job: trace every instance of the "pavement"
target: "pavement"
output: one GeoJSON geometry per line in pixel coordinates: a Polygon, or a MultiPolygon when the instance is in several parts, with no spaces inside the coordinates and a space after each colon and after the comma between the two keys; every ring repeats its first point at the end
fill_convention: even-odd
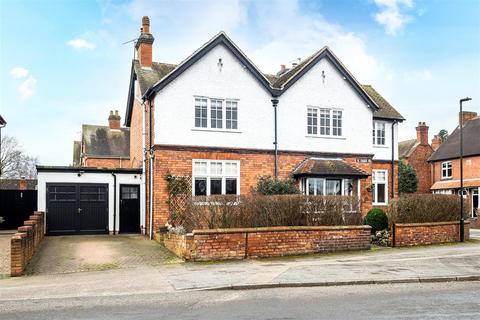
{"type": "Polygon", "coordinates": [[[97,296],[70,298],[5,301],[1,302],[0,320],[31,319],[59,320],[86,319],[84,320],[103,319],[121,320],[126,319],[138,319],[147,320],[151,319],[200,320],[223,319],[241,320],[250,319],[270,320],[277,319],[285,320],[338,319],[453,319],[457,320],[470,319],[480,319],[480,304],[476,293],[480,292],[480,282],[457,282],[452,283],[385,284],[379,285],[345,286],[301,288],[285,288],[250,290],[200,291],[179,291],[166,294],[131,294],[120,296],[97,296]]]}
{"type": "Polygon", "coordinates": [[[9,276],[10,272],[10,242],[11,236],[13,233],[2,232],[1,234],[0,232],[0,279],[4,277],[9,276]]]}
{"type": "Polygon", "coordinates": [[[480,241],[475,239],[464,243],[408,248],[390,248],[376,247],[368,251],[313,255],[309,256],[208,263],[174,263],[142,265],[128,268],[116,268],[86,272],[38,274],[0,280],[0,301],[35,299],[98,296],[169,293],[182,291],[209,290],[254,289],[279,287],[320,286],[397,283],[406,282],[417,283],[439,281],[480,281],[480,241]]]}

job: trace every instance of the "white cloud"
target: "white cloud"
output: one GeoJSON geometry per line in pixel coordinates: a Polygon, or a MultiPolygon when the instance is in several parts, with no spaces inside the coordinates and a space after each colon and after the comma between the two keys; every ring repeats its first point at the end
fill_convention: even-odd
{"type": "Polygon", "coordinates": [[[21,100],[25,100],[31,96],[36,92],[37,82],[36,78],[32,77],[34,76],[30,76],[20,84],[17,89],[20,94],[21,100]]]}
{"type": "Polygon", "coordinates": [[[10,73],[13,77],[18,79],[19,78],[23,78],[27,76],[29,72],[28,70],[22,67],[14,67],[10,72],[10,73]]]}
{"type": "Polygon", "coordinates": [[[405,25],[412,20],[412,17],[404,13],[404,10],[412,9],[413,5],[413,0],[374,0],[376,5],[380,8],[380,12],[375,15],[375,19],[377,23],[384,26],[387,34],[394,35],[405,25]]]}
{"type": "Polygon", "coordinates": [[[66,42],[66,44],[76,49],[87,49],[92,50],[96,48],[96,46],[95,44],[84,39],[79,38],[75,38],[66,42]]]}

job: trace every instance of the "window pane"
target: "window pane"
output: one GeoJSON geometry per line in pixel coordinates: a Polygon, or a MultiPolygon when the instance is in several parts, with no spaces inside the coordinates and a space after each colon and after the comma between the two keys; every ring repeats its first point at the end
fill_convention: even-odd
{"type": "Polygon", "coordinates": [[[195,189],[194,192],[195,196],[206,196],[206,178],[195,178],[194,189],[195,189]]]}
{"type": "Polygon", "coordinates": [[[318,129],[317,125],[318,121],[318,110],[315,108],[308,108],[307,111],[307,133],[310,134],[316,134],[318,133],[318,129]]]}
{"type": "Polygon", "coordinates": [[[318,178],[314,180],[316,181],[315,191],[315,195],[323,195],[324,193],[324,179],[318,178]]]}
{"type": "Polygon", "coordinates": [[[332,134],[335,136],[341,136],[342,134],[342,111],[336,110],[335,109],[332,113],[332,134]]]}
{"type": "Polygon", "coordinates": [[[222,100],[218,100],[212,99],[211,102],[211,128],[222,128],[223,119],[222,110],[222,100]]]}
{"type": "Polygon", "coordinates": [[[226,175],[231,176],[236,176],[238,173],[237,167],[237,163],[233,162],[228,162],[225,164],[226,168],[226,175]]]}
{"type": "Polygon", "coordinates": [[[222,175],[222,162],[211,162],[210,165],[210,171],[211,175],[222,175]]]}
{"type": "Polygon", "coordinates": [[[306,181],[308,181],[308,195],[314,195],[315,193],[315,182],[314,184],[315,179],[311,178],[310,178],[306,181]]]}
{"type": "Polygon", "coordinates": [[[320,134],[323,135],[330,135],[330,110],[328,109],[322,109],[324,108],[320,109],[320,134]]]}
{"type": "Polygon", "coordinates": [[[383,184],[377,184],[377,189],[376,187],[377,193],[377,203],[385,203],[386,198],[385,191],[385,184],[381,183],[383,184]]]}
{"type": "Polygon", "coordinates": [[[341,180],[326,180],[326,194],[329,195],[341,195],[341,180]]]}
{"type": "Polygon", "coordinates": [[[210,181],[210,194],[213,195],[218,195],[222,194],[222,179],[220,178],[212,178],[210,181]]]}
{"type": "Polygon", "coordinates": [[[237,194],[237,179],[231,178],[227,178],[226,181],[226,194],[237,194]]]}
{"type": "Polygon", "coordinates": [[[197,175],[206,175],[207,173],[207,162],[202,161],[198,161],[196,162],[195,163],[194,170],[194,174],[197,175]]]}
{"type": "Polygon", "coordinates": [[[238,126],[237,121],[238,123],[237,114],[238,110],[237,109],[237,102],[235,101],[227,101],[226,104],[226,128],[229,129],[238,129],[238,126]]]}
{"type": "Polygon", "coordinates": [[[351,179],[344,179],[344,189],[343,194],[347,196],[352,195],[353,185],[353,180],[351,179]]]}
{"type": "Polygon", "coordinates": [[[199,127],[206,128],[207,126],[207,99],[205,98],[195,98],[195,127],[199,127]]]}

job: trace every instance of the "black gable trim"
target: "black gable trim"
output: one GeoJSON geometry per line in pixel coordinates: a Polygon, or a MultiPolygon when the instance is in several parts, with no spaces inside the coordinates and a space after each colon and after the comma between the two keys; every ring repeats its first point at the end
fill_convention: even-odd
{"type": "Polygon", "coordinates": [[[205,46],[183,63],[176,68],[169,74],[155,85],[147,90],[145,97],[149,100],[153,94],[156,93],[162,89],[175,79],[191,66],[199,60],[218,45],[222,45],[230,51],[247,69],[266,90],[273,95],[273,91],[268,80],[258,70],[232,42],[226,37],[224,33],[220,33],[205,46]]]}
{"type": "Polygon", "coordinates": [[[136,78],[136,74],[134,68],[134,62],[132,59],[131,73],[128,94],[126,111],[124,124],[126,127],[130,127],[131,123],[131,119],[133,106],[134,97],[135,93],[134,90],[134,86],[136,78]]]}
{"type": "Polygon", "coordinates": [[[364,91],[356,81],[345,68],[331,52],[327,47],[323,52],[322,52],[309,63],[299,72],[294,76],[287,82],[283,86],[282,90],[279,90],[279,95],[283,94],[286,91],[297,81],[322,59],[327,58],[336,68],[349,83],[358,95],[366,102],[369,107],[375,111],[380,109],[377,105],[364,91]]]}

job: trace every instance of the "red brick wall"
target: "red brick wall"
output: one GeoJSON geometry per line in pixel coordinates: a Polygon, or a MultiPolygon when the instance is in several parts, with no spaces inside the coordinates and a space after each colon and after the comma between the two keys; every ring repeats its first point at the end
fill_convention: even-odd
{"type": "Polygon", "coordinates": [[[333,227],[282,227],[260,228],[221,229],[203,230],[195,230],[191,236],[163,235],[163,243],[167,248],[185,259],[199,261],[226,260],[265,257],[274,257],[292,255],[299,255],[322,252],[327,252],[370,249],[370,234],[371,230],[370,226],[338,226],[333,227]],[[179,255],[182,251],[187,254],[179,255]]]}
{"type": "MultiPolygon", "coordinates": [[[[395,231],[393,243],[393,246],[398,247],[424,245],[436,244],[450,242],[456,242],[460,241],[459,222],[439,222],[435,223],[423,223],[401,224],[395,224],[395,231]]],[[[469,232],[470,226],[468,220],[465,224],[465,240],[469,240],[469,232]]]]}
{"type": "Polygon", "coordinates": [[[130,159],[110,158],[101,158],[85,157],[82,166],[88,167],[109,168],[132,168],[130,159]]]}
{"type": "MultiPolygon", "coordinates": [[[[240,160],[240,194],[248,194],[256,185],[259,177],[263,175],[274,176],[274,158],[273,154],[262,152],[243,151],[231,152],[220,150],[214,150],[207,148],[197,148],[194,150],[171,146],[157,146],[155,151],[154,174],[154,230],[156,231],[168,221],[169,215],[169,209],[167,204],[168,196],[167,185],[165,179],[166,174],[192,176],[192,159],[203,159],[236,160],[240,160]]],[[[304,160],[308,155],[302,154],[284,152],[280,152],[278,160],[279,166],[279,178],[285,178],[289,177],[294,168],[304,160]]],[[[343,159],[371,175],[372,169],[379,169],[388,170],[389,199],[391,192],[391,163],[375,161],[364,163],[357,162],[357,157],[351,155],[343,159]]],[[[362,211],[364,215],[372,206],[372,194],[367,190],[372,181],[370,175],[367,179],[363,179],[360,186],[362,203],[362,211]]],[[[397,176],[399,163],[395,162],[394,185],[395,196],[397,196],[398,186],[398,181],[397,176]]],[[[381,207],[386,210],[386,205],[381,207]]],[[[354,194],[358,191],[355,189],[354,194]]]]}
{"type": "Polygon", "coordinates": [[[30,216],[30,220],[25,221],[25,225],[18,228],[18,232],[11,237],[11,276],[21,276],[26,267],[38,249],[41,242],[44,236],[45,231],[44,220],[44,212],[35,212],[34,215],[30,216]]]}
{"type": "MultiPolygon", "coordinates": [[[[480,156],[476,156],[472,157],[468,157],[464,158],[463,163],[463,171],[464,179],[471,179],[473,178],[480,179],[480,156]]],[[[453,159],[452,162],[452,180],[460,180],[460,159],[453,159]]],[[[433,168],[433,174],[434,182],[441,180],[441,166],[443,161],[437,161],[432,164],[433,168]]]]}
{"type": "Polygon", "coordinates": [[[431,171],[431,166],[427,161],[433,152],[433,149],[428,145],[418,145],[406,161],[408,163],[415,169],[417,176],[418,182],[417,189],[417,193],[430,193],[430,188],[432,184],[431,171]]]}
{"type": "Polygon", "coordinates": [[[135,98],[133,103],[131,119],[130,132],[130,155],[131,163],[132,167],[142,167],[143,156],[142,135],[142,129],[143,131],[142,122],[143,105],[135,98]]]}

